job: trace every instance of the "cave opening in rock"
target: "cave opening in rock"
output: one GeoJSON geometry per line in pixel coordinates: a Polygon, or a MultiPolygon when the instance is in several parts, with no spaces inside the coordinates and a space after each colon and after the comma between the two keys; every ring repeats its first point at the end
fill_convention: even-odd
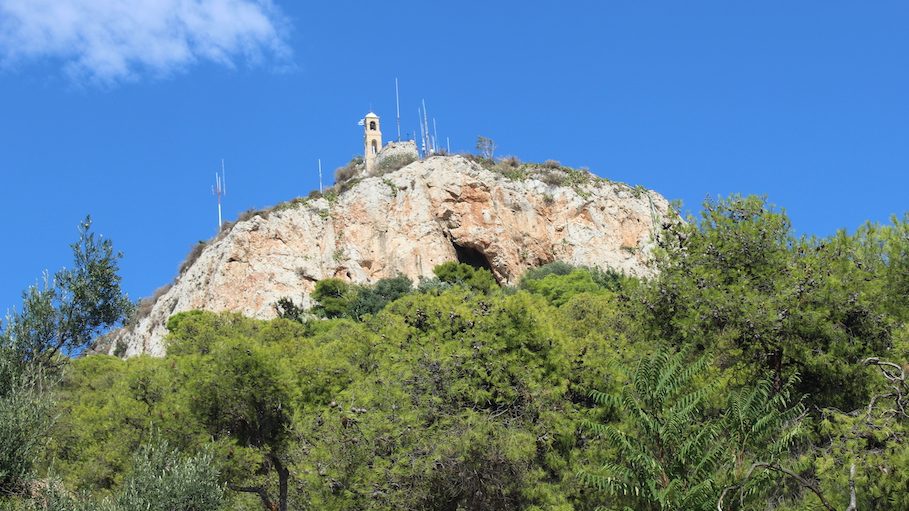
{"type": "Polygon", "coordinates": [[[457,259],[459,263],[466,264],[478,269],[486,269],[495,276],[495,274],[489,261],[485,255],[480,251],[473,248],[459,245],[456,243],[452,243],[455,250],[457,259]]]}

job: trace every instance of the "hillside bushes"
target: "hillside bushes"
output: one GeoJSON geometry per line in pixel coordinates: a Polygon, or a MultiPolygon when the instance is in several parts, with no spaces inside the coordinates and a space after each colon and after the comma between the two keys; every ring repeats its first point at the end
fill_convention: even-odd
{"type": "Polygon", "coordinates": [[[337,168],[334,175],[336,184],[341,184],[352,179],[363,170],[365,164],[362,156],[356,156],[348,162],[345,166],[337,168]]]}
{"type": "Polygon", "coordinates": [[[210,459],[215,471],[200,475],[208,489],[226,488],[220,510],[303,509],[575,510],[612,509],[760,510],[847,509],[853,481],[859,510],[906,508],[907,416],[902,408],[909,341],[907,278],[909,243],[905,219],[822,240],[795,237],[785,214],[756,197],[735,197],[705,205],[702,217],[665,225],[657,241],[654,278],[642,279],[557,262],[528,272],[516,288],[500,287],[488,271],[451,262],[435,269],[435,276],[416,285],[402,277],[360,287],[332,279],[318,283],[314,313],[262,322],[238,315],[193,311],[176,315],[169,321],[168,356],[162,359],[91,356],[72,361],[57,395],[60,415],[34,473],[54,474],[68,492],[89,491],[93,503],[117,498],[146,473],[135,456],[152,437],[168,443],[175,459],[210,459]]]}
{"type": "Polygon", "coordinates": [[[375,171],[371,174],[374,176],[380,176],[390,172],[396,171],[418,160],[417,157],[411,154],[395,154],[381,159],[377,165],[375,171]]]}

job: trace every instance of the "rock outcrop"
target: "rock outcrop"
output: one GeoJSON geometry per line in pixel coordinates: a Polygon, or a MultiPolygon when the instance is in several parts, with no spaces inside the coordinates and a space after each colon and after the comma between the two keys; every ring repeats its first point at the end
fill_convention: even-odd
{"type": "Polygon", "coordinates": [[[112,335],[109,351],[128,356],[146,353],[161,357],[165,351],[166,320],[174,313],[195,309],[238,312],[257,318],[275,317],[274,305],[282,296],[310,306],[309,294],[318,280],[334,277],[362,284],[401,274],[416,280],[431,277],[434,266],[456,259],[490,268],[501,284],[514,284],[528,268],[559,260],[574,264],[616,269],[634,275],[647,275],[652,234],[669,209],[666,199],[654,192],[600,179],[584,171],[571,171],[554,166],[504,173],[490,170],[460,156],[435,156],[384,175],[364,178],[339,195],[333,192],[314,200],[298,199],[240,221],[207,244],[195,260],[153,304],[143,318],[112,335]]]}
{"type": "Polygon", "coordinates": [[[412,141],[403,141],[397,142],[393,141],[386,144],[379,152],[376,156],[376,163],[377,167],[382,168],[384,163],[390,161],[405,161],[409,163],[419,159],[419,153],[417,147],[416,142],[412,141]]]}

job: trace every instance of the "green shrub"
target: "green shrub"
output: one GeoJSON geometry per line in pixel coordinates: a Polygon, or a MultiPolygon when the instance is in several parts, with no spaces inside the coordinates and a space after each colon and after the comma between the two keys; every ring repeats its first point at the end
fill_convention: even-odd
{"type": "Polygon", "coordinates": [[[447,262],[434,268],[433,272],[441,282],[453,285],[461,285],[479,292],[485,293],[489,293],[495,290],[499,287],[494,277],[488,270],[475,268],[466,264],[455,262],[447,262]]]}
{"type": "Polygon", "coordinates": [[[290,297],[281,297],[274,305],[275,312],[279,318],[287,319],[303,323],[307,317],[307,310],[303,307],[296,304],[290,297]]]}
{"type": "Polygon", "coordinates": [[[361,286],[356,291],[356,296],[349,305],[348,316],[354,319],[360,319],[367,314],[374,314],[380,311],[389,303],[411,292],[413,288],[413,282],[404,275],[397,277],[379,280],[372,286],[361,286]]]}
{"type": "Polygon", "coordinates": [[[400,154],[396,155],[390,156],[381,160],[372,174],[374,177],[398,170],[417,160],[415,156],[411,154],[400,154]]]}
{"type": "Polygon", "coordinates": [[[134,458],[132,473],[126,479],[115,500],[116,511],[218,511],[225,499],[225,489],[219,482],[219,471],[211,453],[204,451],[192,457],[183,456],[179,451],[170,448],[166,441],[154,441],[144,446],[134,458]]]}
{"type": "Polygon", "coordinates": [[[587,269],[577,268],[566,274],[550,273],[542,277],[522,279],[521,287],[533,293],[544,297],[555,306],[560,306],[574,296],[581,293],[593,293],[605,291],[603,287],[595,281],[592,274],[587,269]]]}
{"type": "Polygon", "coordinates": [[[389,189],[392,195],[396,195],[398,190],[397,186],[390,180],[388,179],[383,179],[382,181],[384,185],[386,185],[389,189]]]}
{"type": "Polygon", "coordinates": [[[22,366],[15,360],[14,353],[0,346],[0,500],[5,496],[26,493],[34,463],[48,440],[47,435],[52,423],[53,403],[46,391],[47,383],[43,369],[22,366]]]}
{"type": "Polygon", "coordinates": [[[312,309],[315,314],[321,317],[328,318],[338,318],[346,315],[351,303],[355,298],[356,294],[351,285],[339,279],[331,278],[319,281],[311,295],[312,299],[317,303],[312,309]]]}
{"type": "Polygon", "coordinates": [[[555,261],[539,267],[529,269],[522,277],[520,284],[522,288],[526,289],[529,281],[539,280],[549,275],[567,275],[577,268],[577,267],[561,261],[555,261]]]}
{"type": "MultiPolygon", "coordinates": [[[[186,456],[175,449],[171,449],[166,442],[152,438],[151,442],[142,446],[133,457],[131,472],[122,485],[112,496],[102,499],[86,494],[78,494],[67,491],[60,480],[48,479],[21,511],[220,511],[226,500],[225,487],[219,482],[220,474],[212,454],[206,450],[193,456],[186,456]]],[[[6,510],[0,501],[0,509],[6,510]]]]}
{"type": "Polygon", "coordinates": [[[325,191],[323,197],[328,201],[329,205],[333,206],[337,201],[339,197],[339,191],[334,186],[325,191]]]}

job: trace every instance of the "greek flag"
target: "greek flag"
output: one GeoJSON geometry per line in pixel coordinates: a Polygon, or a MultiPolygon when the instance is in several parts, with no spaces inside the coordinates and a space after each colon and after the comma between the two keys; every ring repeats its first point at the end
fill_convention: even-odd
{"type": "Polygon", "coordinates": [[[360,119],[357,124],[359,126],[365,126],[365,117],[364,119],[360,119]]]}

